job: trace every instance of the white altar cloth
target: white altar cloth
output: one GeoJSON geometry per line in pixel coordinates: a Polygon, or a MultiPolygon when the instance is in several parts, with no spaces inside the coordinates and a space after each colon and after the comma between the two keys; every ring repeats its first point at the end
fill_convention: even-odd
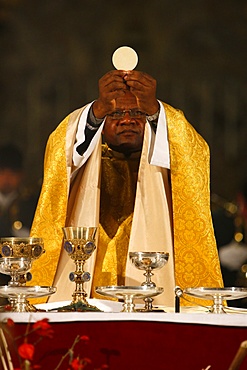
{"type": "MultiPolygon", "coordinates": [[[[88,299],[89,303],[95,306],[105,312],[56,312],[52,311],[40,312],[4,312],[0,313],[0,321],[10,318],[16,323],[34,322],[45,318],[49,319],[49,322],[58,323],[88,321],[143,321],[188,324],[197,324],[234,327],[247,327],[247,310],[235,311],[231,311],[234,313],[218,314],[207,313],[203,307],[181,307],[181,313],[174,313],[174,308],[164,307],[166,312],[150,312],[146,313],[142,312],[132,312],[134,313],[121,312],[122,308],[122,303],[106,300],[88,299]]],[[[70,300],[65,302],[58,302],[36,305],[37,308],[49,310],[70,304],[70,300]]]]}

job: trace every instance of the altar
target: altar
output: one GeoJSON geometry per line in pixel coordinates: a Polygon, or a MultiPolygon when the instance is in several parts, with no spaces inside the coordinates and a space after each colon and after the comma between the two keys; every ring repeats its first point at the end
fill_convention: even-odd
{"type": "MultiPolygon", "coordinates": [[[[16,336],[24,333],[28,324],[46,318],[54,331],[52,339],[44,338],[36,347],[37,362],[43,369],[54,370],[62,357],[72,345],[77,334],[89,340],[86,345],[80,344],[75,349],[75,353],[87,358],[93,363],[87,365],[86,369],[137,370],[200,370],[204,369],[219,370],[227,370],[231,363],[241,343],[247,339],[247,317],[245,313],[213,314],[191,307],[183,307],[180,313],[174,313],[170,308],[163,312],[151,312],[145,313],[135,312],[131,313],[121,312],[122,303],[100,300],[99,308],[106,307],[105,312],[55,312],[51,311],[43,312],[5,312],[0,314],[1,323],[10,317],[15,323],[13,330],[16,336]]],[[[69,369],[66,358],[59,369],[65,370],[69,369]]],[[[247,357],[239,368],[247,369],[247,357]]]]}
{"type": "MultiPolygon", "coordinates": [[[[68,228],[67,232],[76,233],[76,238],[71,235],[69,239],[77,240],[74,247],[70,241],[65,242],[66,250],[70,255],[76,254],[76,271],[70,274],[71,281],[75,281],[75,288],[72,301],[60,301],[56,298],[44,304],[33,304],[29,299],[54,295],[56,287],[22,285],[18,279],[20,275],[29,270],[32,260],[40,257],[44,249],[40,239],[27,238],[16,243],[16,239],[6,240],[0,251],[4,256],[1,262],[2,272],[11,273],[11,284],[0,287],[0,296],[9,298],[9,307],[3,306],[0,313],[0,369],[7,370],[21,369],[26,370],[42,369],[51,370],[101,370],[105,369],[118,370],[228,370],[242,342],[247,341],[247,310],[226,307],[223,301],[235,298],[240,299],[247,296],[247,290],[242,288],[211,288],[204,287],[181,289],[177,286],[174,293],[175,308],[158,305],[153,298],[163,292],[163,288],[156,287],[151,280],[152,270],[162,268],[166,263],[169,256],[162,252],[135,252],[131,257],[137,268],[145,269],[146,282],[140,286],[108,286],[95,288],[103,296],[114,298],[114,300],[104,299],[84,299],[87,295],[82,285],[90,279],[89,273],[83,270],[84,259],[89,257],[95,248],[93,241],[86,242],[88,231],[95,233],[95,228],[68,228]],[[211,307],[202,303],[198,306],[185,295],[212,301],[211,307]],[[180,296],[188,301],[190,306],[180,306],[180,296]],[[18,355],[23,359],[21,364],[18,355]]],[[[247,356],[241,365],[241,369],[247,369],[247,356]]],[[[64,294],[67,290],[63,286],[64,294]]]]}

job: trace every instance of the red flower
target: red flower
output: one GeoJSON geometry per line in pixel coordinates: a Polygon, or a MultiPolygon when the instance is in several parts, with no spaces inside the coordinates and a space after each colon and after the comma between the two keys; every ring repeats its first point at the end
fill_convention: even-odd
{"type": "Polygon", "coordinates": [[[9,327],[13,327],[15,324],[13,320],[9,318],[7,320],[7,326],[9,327]]]}
{"type": "Polygon", "coordinates": [[[51,326],[48,322],[48,319],[42,319],[44,320],[40,320],[33,324],[33,329],[36,330],[37,334],[43,337],[47,337],[52,338],[54,332],[51,326]]]}
{"type": "Polygon", "coordinates": [[[78,358],[74,358],[76,359],[72,359],[74,360],[70,363],[71,369],[76,370],[82,370],[84,366],[81,364],[78,358]]]}
{"type": "Polygon", "coordinates": [[[89,337],[86,335],[84,335],[80,337],[80,341],[81,340],[86,344],[88,344],[89,341],[89,337]]]}
{"type": "Polygon", "coordinates": [[[32,344],[26,343],[22,343],[18,348],[18,352],[21,358],[28,360],[32,360],[33,359],[34,351],[34,346],[32,344]]]}

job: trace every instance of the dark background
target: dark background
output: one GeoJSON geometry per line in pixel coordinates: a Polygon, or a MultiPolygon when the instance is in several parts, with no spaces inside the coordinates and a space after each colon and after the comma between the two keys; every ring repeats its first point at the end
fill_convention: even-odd
{"type": "Polygon", "coordinates": [[[27,180],[35,186],[42,177],[43,157],[47,137],[63,118],[73,110],[96,98],[98,79],[113,67],[111,63],[112,54],[118,46],[128,45],[134,48],[140,57],[137,69],[145,71],[157,79],[158,85],[158,98],[184,111],[187,118],[209,143],[211,151],[211,192],[230,200],[247,176],[247,124],[246,64],[247,60],[247,0],[226,0],[222,1],[208,0],[154,0],[150,1],[134,0],[0,0],[0,42],[1,52],[0,95],[1,103],[0,144],[11,141],[17,144],[24,151],[27,180]]]}

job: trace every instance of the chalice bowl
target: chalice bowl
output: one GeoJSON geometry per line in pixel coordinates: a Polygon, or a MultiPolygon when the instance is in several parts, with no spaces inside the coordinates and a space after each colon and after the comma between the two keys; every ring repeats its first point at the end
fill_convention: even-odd
{"type": "Polygon", "coordinates": [[[75,271],[69,274],[69,279],[76,284],[74,292],[72,295],[72,300],[71,304],[60,309],[62,311],[90,311],[97,310],[96,307],[90,305],[86,300],[87,294],[84,288],[84,283],[90,281],[91,277],[90,273],[84,270],[84,266],[86,261],[91,257],[96,248],[95,242],[95,238],[97,230],[97,227],[63,227],[64,239],[64,248],[70,258],[74,261],[75,265],[75,271]]]}
{"type": "Polygon", "coordinates": [[[10,275],[11,279],[8,284],[8,286],[20,286],[25,285],[25,281],[30,280],[30,275],[28,273],[32,265],[32,261],[39,258],[44,252],[44,246],[43,239],[41,238],[23,237],[25,238],[11,237],[4,238],[0,238],[0,272],[4,274],[10,275]]]}
{"type": "MultiPolygon", "coordinates": [[[[137,269],[145,271],[144,275],[146,279],[141,285],[150,288],[155,288],[156,284],[152,280],[152,276],[155,274],[151,271],[161,269],[168,261],[169,257],[169,253],[161,252],[130,252],[129,257],[132,263],[137,269]]],[[[143,311],[147,312],[153,310],[152,301],[153,303],[153,297],[147,297],[144,299],[145,305],[143,311]]]]}
{"type": "Polygon", "coordinates": [[[45,289],[43,289],[41,293],[39,288],[39,293],[34,293],[38,288],[27,287],[25,283],[31,279],[31,273],[28,271],[31,269],[33,260],[38,259],[44,252],[44,244],[42,238],[22,237],[24,238],[16,237],[4,237],[0,239],[0,272],[4,274],[10,275],[11,279],[7,286],[0,286],[0,295],[9,299],[12,311],[24,312],[29,311],[37,311],[34,307],[30,305],[26,299],[27,297],[36,296],[41,294],[45,295],[45,289]]]}

